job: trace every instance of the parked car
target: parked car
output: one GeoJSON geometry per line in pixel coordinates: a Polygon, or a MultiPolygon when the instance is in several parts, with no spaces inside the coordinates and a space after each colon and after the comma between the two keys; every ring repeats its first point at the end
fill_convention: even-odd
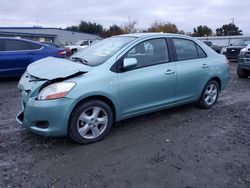
{"type": "Polygon", "coordinates": [[[230,44],[230,47],[225,48],[225,51],[221,52],[229,59],[227,60],[234,61],[238,61],[238,57],[241,49],[245,48],[249,43],[250,45],[250,41],[249,39],[245,40],[247,39],[243,40],[239,40],[232,44],[230,44]]]}
{"type": "Polygon", "coordinates": [[[96,41],[99,41],[97,40],[81,40],[76,43],[71,45],[65,46],[70,49],[71,53],[73,54],[80,51],[85,48],[91,44],[96,41]]]}
{"type": "Polygon", "coordinates": [[[250,76],[250,45],[249,45],[245,48],[241,49],[239,56],[239,61],[237,69],[237,73],[240,78],[246,78],[250,76]]]}
{"type": "Polygon", "coordinates": [[[49,42],[41,42],[42,44],[49,45],[49,46],[57,48],[63,50],[64,48],[65,54],[66,57],[70,57],[72,55],[71,50],[70,48],[62,46],[62,45],[57,44],[49,42]]]}
{"type": "Polygon", "coordinates": [[[44,45],[40,43],[22,39],[8,38],[0,38],[0,75],[1,77],[6,76],[21,76],[24,72],[29,64],[33,63],[33,62],[38,60],[49,56],[65,58],[65,52],[63,49],[59,49],[45,45],[44,45]]]}
{"type": "Polygon", "coordinates": [[[204,42],[204,43],[210,47],[216,52],[220,54],[221,54],[222,48],[221,46],[215,45],[211,42],[213,41],[209,41],[207,40],[202,42],[204,42]]]}
{"type": "Polygon", "coordinates": [[[181,35],[154,33],[138,33],[116,36],[105,39],[72,56],[70,60],[53,58],[47,58],[36,62],[28,66],[18,85],[22,98],[23,110],[17,115],[17,121],[24,127],[38,134],[48,136],[60,136],[69,135],[75,142],[87,144],[98,141],[107,135],[114,122],[147,113],[188,103],[197,102],[201,108],[210,108],[216,103],[220,91],[225,88],[228,78],[228,62],[225,56],[218,54],[199,40],[187,36],[181,35]]]}

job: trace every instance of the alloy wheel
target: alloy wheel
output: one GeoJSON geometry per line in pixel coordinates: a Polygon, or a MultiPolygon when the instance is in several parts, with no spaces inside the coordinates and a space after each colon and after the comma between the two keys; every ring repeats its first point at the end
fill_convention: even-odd
{"type": "Polygon", "coordinates": [[[209,84],[206,88],[205,95],[205,101],[207,105],[211,105],[216,101],[218,93],[218,89],[216,85],[213,83],[209,84]]]}
{"type": "Polygon", "coordinates": [[[92,106],[94,107],[90,107],[83,111],[79,117],[77,123],[77,128],[78,132],[83,138],[88,139],[94,139],[101,135],[105,130],[108,124],[108,116],[106,111],[102,108],[98,106],[92,106]]]}

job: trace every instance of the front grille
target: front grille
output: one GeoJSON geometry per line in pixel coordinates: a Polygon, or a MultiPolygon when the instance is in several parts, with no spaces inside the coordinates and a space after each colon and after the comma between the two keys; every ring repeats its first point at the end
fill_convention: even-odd
{"type": "Polygon", "coordinates": [[[227,55],[238,55],[240,51],[240,49],[234,48],[228,48],[227,51],[227,55]]]}

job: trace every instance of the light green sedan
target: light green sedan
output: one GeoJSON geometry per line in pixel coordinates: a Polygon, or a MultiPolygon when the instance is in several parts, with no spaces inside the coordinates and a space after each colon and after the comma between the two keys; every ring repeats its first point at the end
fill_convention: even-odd
{"type": "Polygon", "coordinates": [[[46,58],[29,65],[18,85],[22,98],[22,110],[17,117],[17,121],[24,127],[35,133],[46,136],[63,136],[68,135],[76,142],[84,144],[92,143],[100,140],[106,136],[115,122],[128,118],[188,103],[196,102],[201,108],[210,108],[216,103],[220,91],[225,88],[228,78],[228,62],[225,56],[218,54],[206,45],[194,38],[182,35],[155,33],[138,33],[116,36],[105,39],[86,48],[69,59],[46,58]]]}

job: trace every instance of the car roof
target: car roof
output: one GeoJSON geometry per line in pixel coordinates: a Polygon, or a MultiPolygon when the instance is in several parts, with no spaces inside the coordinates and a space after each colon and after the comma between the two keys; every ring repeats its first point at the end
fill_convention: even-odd
{"type": "Polygon", "coordinates": [[[146,37],[161,36],[175,37],[179,37],[192,38],[192,37],[186,35],[178,34],[169,33],[155,32],[147,32],[145,33],[136,33],[126,34],[118,35],[116,36],[134,37],[139,38],[146,37]]]}
{"type": "Polygon", "coordinates": [[[40,42],[36,41],[34,41],[26,39],[19,38],[11,37],[0,37],[0,39],[16,40],[25,41],[29,42],[41,44],[40,42]]]}

